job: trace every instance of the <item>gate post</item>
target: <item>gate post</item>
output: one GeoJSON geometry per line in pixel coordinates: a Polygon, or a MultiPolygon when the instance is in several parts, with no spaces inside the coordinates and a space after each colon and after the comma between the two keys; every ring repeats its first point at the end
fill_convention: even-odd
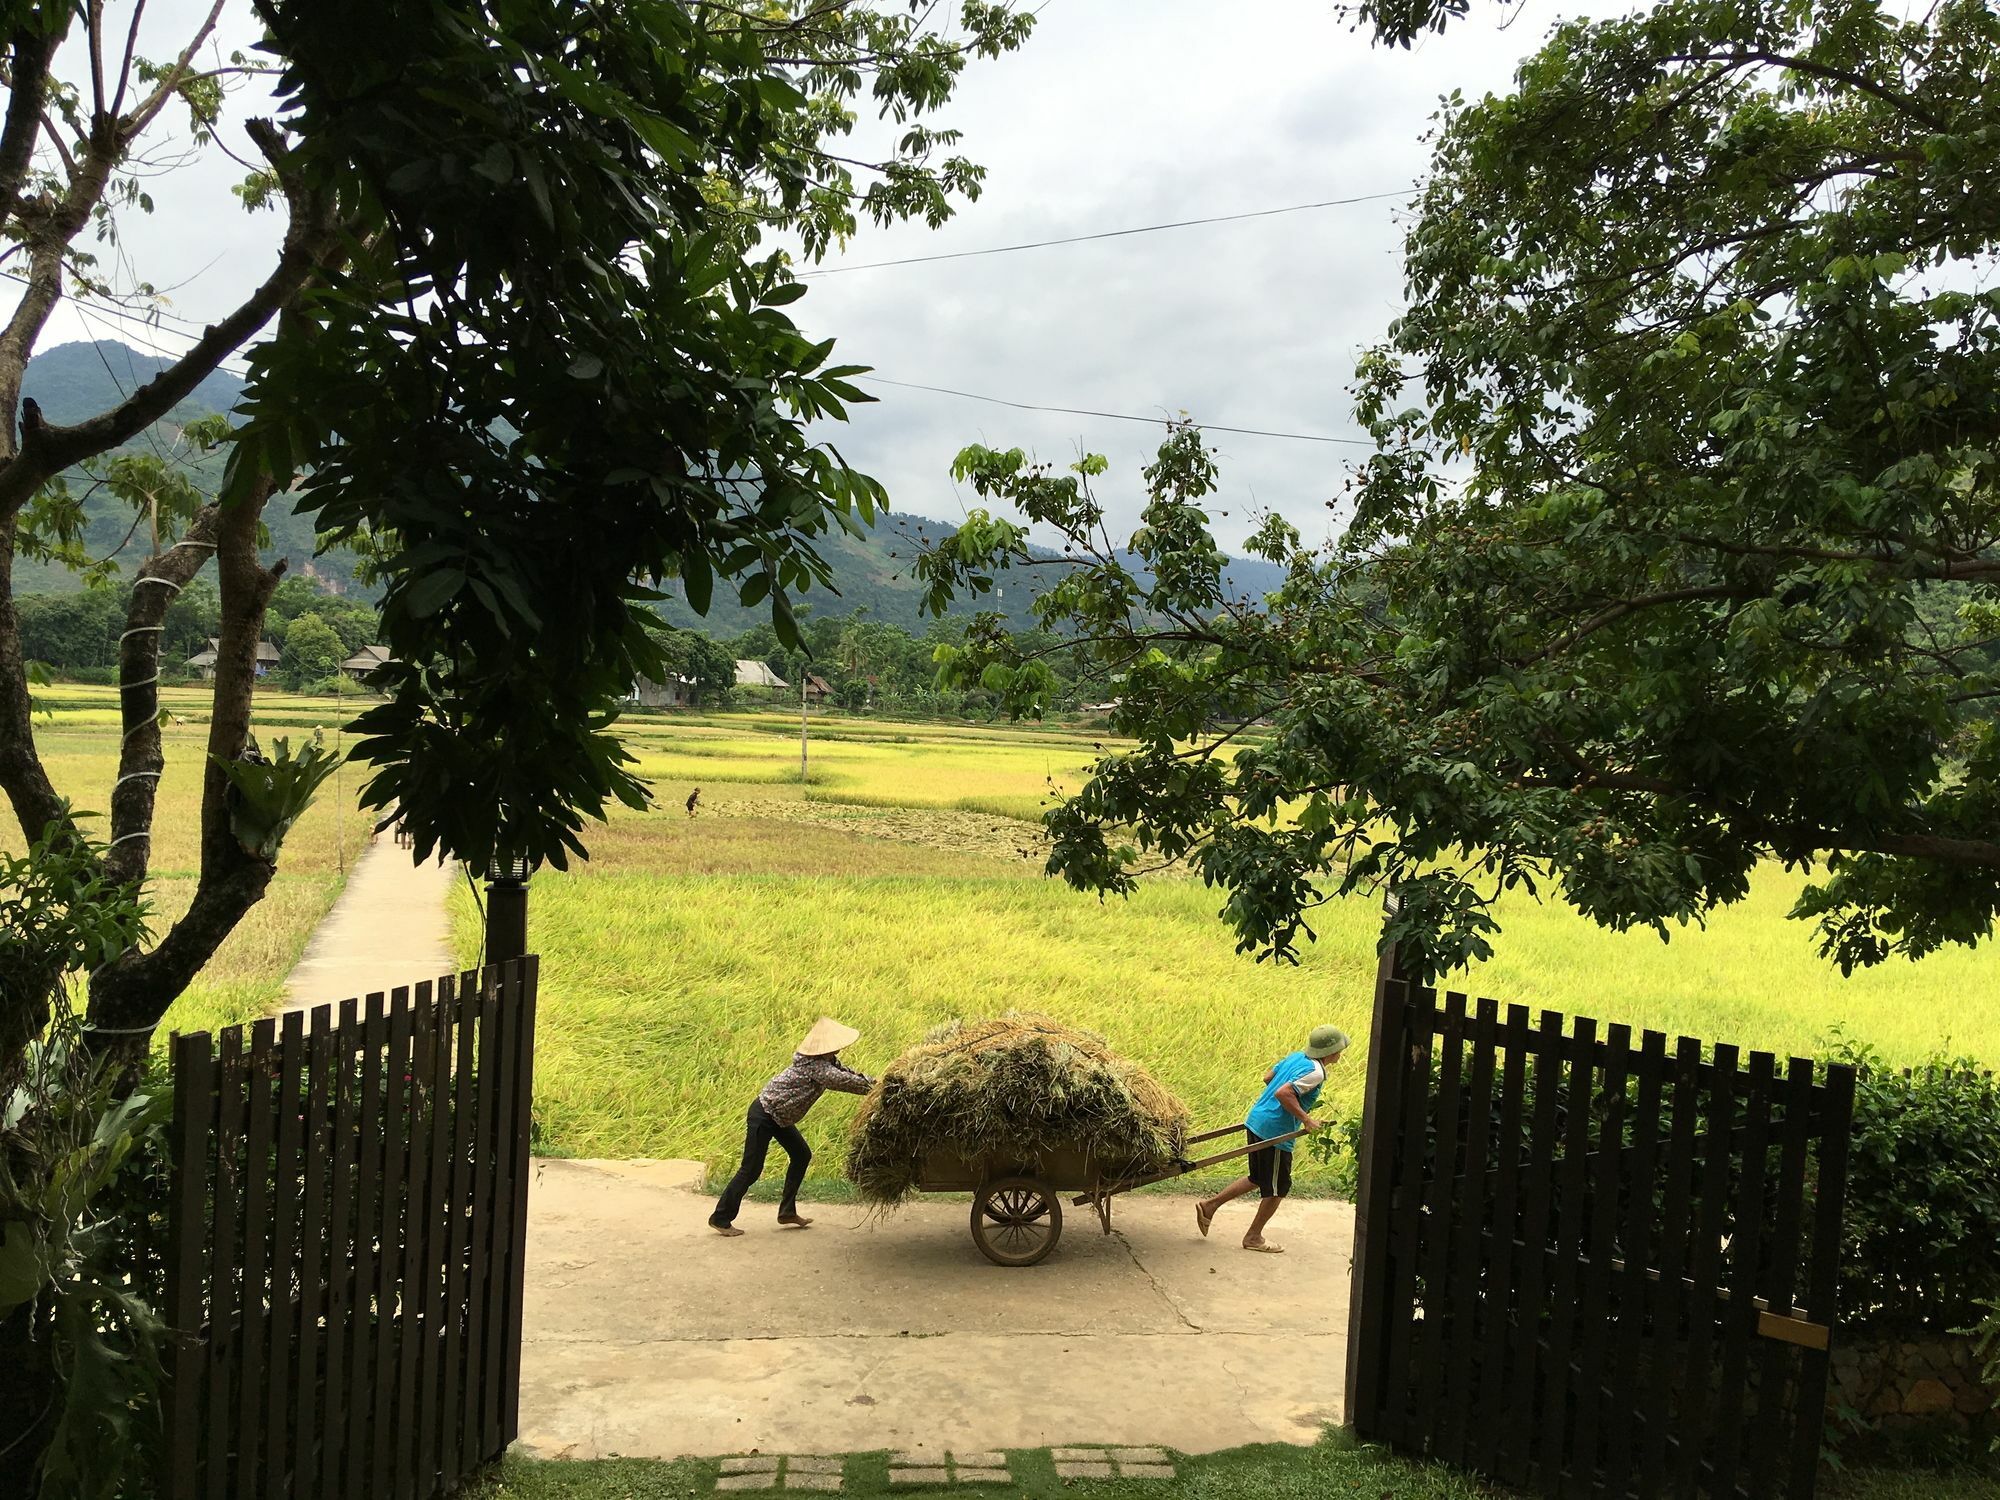
{"type": "MultiPolygon", "coordinates": [[[[1365,1074],[1352,1251],[1343,1422],[1361,1437],[1375,1437],[1383,1394],[1378,1388],[1384,1321],[1383,1295],[1386,1283],[1388,1194],[1395,1139],[1393,1123],[1383,1124],[1383,1110],[1394,1108],[1405,1048],[1402,999],[1413,974],[1405,956],[1386,936],[1380,946],[1365,1074]]],[[[1399,911],[1400,900],[1392,889],[1384,898],[1384,924],[1399,911]]]]}
{"type": "Polygon", "coordinates": [[[491,965],[522,957],[527,954],[528,860],[495,857],[488,870],[484,962],[491,965]]]}

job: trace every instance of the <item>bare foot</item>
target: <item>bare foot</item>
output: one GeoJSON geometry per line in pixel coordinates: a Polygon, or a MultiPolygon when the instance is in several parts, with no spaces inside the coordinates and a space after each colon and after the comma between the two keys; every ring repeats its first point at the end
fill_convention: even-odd
{"type": "Polygon", "coordinates": [[[781,1214],[778,1219],[778,1223],[782,1226],[802,1229],[810,1226],[814,1220],[795,1213],[793,1214],[781,1214]]]}
{"type": "Polygon", "coordinates": [[[713,1224],[709,1225],[719,1234],[725,1237],[740,1237],[745,1232],[733,1225],[713,1224]]]}
{"type": "Polygon", "coordinates": [[[1260,1239],[1254,1240],[1246,1239],[1243,1243],[1243,1248],[1249,1251],[1272,1254],[1284,1254],[1283,1248],[1260,1239]]]}

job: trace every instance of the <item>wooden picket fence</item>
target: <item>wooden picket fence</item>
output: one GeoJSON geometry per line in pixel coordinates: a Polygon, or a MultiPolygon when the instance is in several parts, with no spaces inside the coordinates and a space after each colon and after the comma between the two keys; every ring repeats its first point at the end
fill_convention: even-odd
{"type": "Polygon", "coordinates": [[[1854,1087],[1852,1069],[1751,1053],[1612,1026],[1544,1011],[1532,1026],[1527,1008],[1433,992],[1391,977],[1378,994],[1358,1216],[1348,1414],[1359,1435],[1554,1496],[1810,1497],[1819,1463],[1854,1087]]]}
{"type": "Polygon", "coordinates": [[[532,957],[221,1032],[175,1037],[172,1050],[176,1110],[168,1317],[177,1339],[172,1371],[171,1493],[174,1500],[424,1498],[449,1491],[467,1471],[498,1456],[516,1434],[537,960],[532,957]]]}

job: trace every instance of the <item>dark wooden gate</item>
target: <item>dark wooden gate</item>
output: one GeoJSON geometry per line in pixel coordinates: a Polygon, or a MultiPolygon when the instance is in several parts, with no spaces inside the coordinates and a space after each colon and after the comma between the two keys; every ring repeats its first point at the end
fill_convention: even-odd
{"type": "Polygon", "coordinates": [[[178,1338],[172,1373],[172,1497],[426,1499],[502,1452],[516,1433],[537,960],[531,956],[494,967],[244,1027],[174,1038],[175,1150],[168,1319],[178,1338]]]}
{"type": "Polygon", "coordinates": [[[1819,1461],[1854,1083],[1852,1071],[1714,1045],[1576,1019],[1436,992],[1385,977],[1379,991],[1358,1207],[1347,1417],[1359,1435],[1555,1496],[1810,1497],[1819,1461]]]}

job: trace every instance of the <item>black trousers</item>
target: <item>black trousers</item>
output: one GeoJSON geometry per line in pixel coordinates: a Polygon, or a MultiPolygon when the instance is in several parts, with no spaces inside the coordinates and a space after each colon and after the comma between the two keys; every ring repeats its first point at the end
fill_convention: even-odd
{"type": "Polygon", "coordinates": [[[813,1155],[802,1133],[794,1126],[781,1125],[766,1112],[760,1102],[753,1100],[746,1115],[746,1133],[741,1165],[720,1196],[708,1222],[716,1227],[732,1224],[750,1187],[762,1176],[770,1144],[775,1140],[789,1156],[779,1213],[786,1216],[796,1212],[796,1197],[813,1155]]]}

